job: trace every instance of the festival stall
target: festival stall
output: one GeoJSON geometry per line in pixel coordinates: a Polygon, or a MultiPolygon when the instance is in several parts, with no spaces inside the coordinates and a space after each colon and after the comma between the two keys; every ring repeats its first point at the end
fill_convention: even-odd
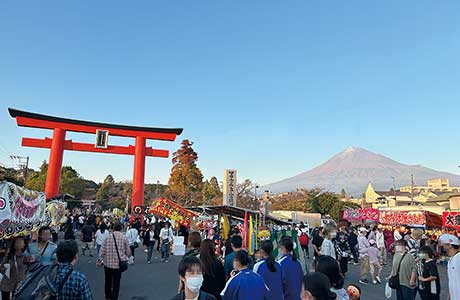
{"type": "Polygon", "coordinates": [[[455,212],[449,211],[447,212],[443,212],[442,219],[442,223],[443,227],[457,230],[460,229],[460,212],[455,212]]]}
{"type": "Polygon", "coordinates": [[[362,223],[371,221],[385,225],[389,225],[394,227],[401,226],[425,228],[440,228],[442,225],[442,221],[440,216],[428,211],[407,211],[385,210],[381,210],[370,208],[366,208],[362,209],[348,209],[343,211],[343,219],[352,222],[362,222],[362,223]]]}
{"type": "Polygon", "coordinates": [[[342,219],[347,221],[350,222],[355,225],[362,224],[368,222],[379,222],[380,213],[378,209],[368,208],[364,208],[362,209],[347,209],[342,212],[342,219]]]}
{"type": "Polygon", "coordinates": [[[27,234],[33,231],[37,231],[40,227],[47,226],[53,227],[58,226],[66,221],[65,212],[66,214],[66,203],[58,200],[46,201],[45,193],[29,190],[18,186],[12,183],[3,180],[0,184],[0,239],[7,239],[13,237],[27,234]]]}

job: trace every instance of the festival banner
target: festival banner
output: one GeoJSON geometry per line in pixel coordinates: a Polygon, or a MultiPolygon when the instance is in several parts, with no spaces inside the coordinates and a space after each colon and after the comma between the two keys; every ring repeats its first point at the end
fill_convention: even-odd
{"type": "Polygon", "coordinates": [[[460,229],[460,212],[443,212],[442,219],[442,223],[443,227],[453,228],[460,229]]]}
{"type": "Polygon", "coordinates": [[[380,223],[383,224],[397,226],[401,225],[412,226],[425,226],[426,222],[425,213],[421,211],[380,211],[380,223]]]}
{"type": "Polygon", "coordinates": [[[15,184],[4,181],[0,183],[0,239],[13,237],[37,230],[41,227],[50,225],[55,226],[61,224],[65,219],[65,214],[66,204],[58,201],[51,201],[47,206],[45,193],[33,191],[16,186],[15,184]]]}
{"type": "Polygon", "coordinates": [[[197,214],[195,214],[172,201],[165,198],[159,198],[155,199],[150,207],[150,213],[163,216],[175,221],[184,226],[189,227],[192,219],[197,214]]]}
{"type": "Polygon", "coordinates": [[[357,220],[362,220],[367,221],[365,220],[379,221],[380,213],[378,209],[369,208],[366,208],[362,209],[349,209],[344,211],[343,214],[343,219],[350,221],[357,220]]]}

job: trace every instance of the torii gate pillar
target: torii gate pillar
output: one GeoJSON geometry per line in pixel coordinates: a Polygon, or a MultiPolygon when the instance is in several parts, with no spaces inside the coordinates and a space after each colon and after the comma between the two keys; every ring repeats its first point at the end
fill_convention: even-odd
{"type": "Polygon", "coordinates": [[[132,207],[139,207],[144,205],[144,190],[145,168],[145,149],[146,141],[144,137],[140,137],[136,137],[134,159],[134,168],[132,188],[132,207]]]}
{"type": "Polygon", "coordinates": [[[49,160],[47,176],[45,187],[46,198],[52,198],[58,196],[59,192],[62,164],[63,160],[64,146],[66,130],[59,128],[55,128],[53,131],[53,136],[51,144],[49,160]]]}

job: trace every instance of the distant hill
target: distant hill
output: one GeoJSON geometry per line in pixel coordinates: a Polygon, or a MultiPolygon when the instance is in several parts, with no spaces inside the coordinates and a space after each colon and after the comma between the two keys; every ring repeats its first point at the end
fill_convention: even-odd
{"type": "Polygon", "coordinates": [[[417,185],[425,185],[427,180],[435,178],[448,178],[451,185],[460,186],[460,176],[450,173],[438,171],[419,165],[408,165],[400,163],[382,155],[360,148],[354,147],[350,147],[330,159],[324,163],[315,168],[292,177],[261,187],[275,193],[286,192],[295,190],[299,188],[320,188],[339,193],[343,188],[349,194],[356,196],[361,195],[370,181],[376,190],[389,190],[393,185],[393,181],[391,177],[395,177],[396,187],[410,185],[411,177],[412,173],[414,176],[414,180],[417,185]]]}

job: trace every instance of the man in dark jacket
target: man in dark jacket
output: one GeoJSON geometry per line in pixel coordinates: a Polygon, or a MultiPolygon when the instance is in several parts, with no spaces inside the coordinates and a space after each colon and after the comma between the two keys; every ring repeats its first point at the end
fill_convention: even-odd
{"type": "Polygon", "coordinates": [[[200,291],[203,281],[203,272],[204,272],[202,264],[199,259],[195,256],[189,256],[183,258],[179,265],[179,276],[181,281],[184,288],[174,297],[170,300],[183,300],[187,299],[210,300],[216,300],[215,296],[200,291]]]}

